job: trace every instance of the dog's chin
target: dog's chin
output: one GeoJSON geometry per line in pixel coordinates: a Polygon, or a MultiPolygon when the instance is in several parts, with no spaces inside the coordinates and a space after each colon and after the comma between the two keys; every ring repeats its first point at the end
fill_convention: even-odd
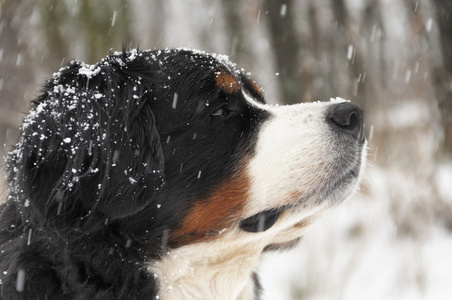
{"type": "Polygon", "coordinates": [[[325,198],[316,200],[319,202],[323,202],[326,201],[328,206],[334,206],[339,204],[346,200],[354,191],[358,185],[360,178],[360,166],[358,165],[353,167],[353,168],[337,177],[337,179],[331,182],[325,192],[325,198]]]}
{"type": "MultiPolygon", "coordinates": [[[[275,225],[283,214],[296,215],[301,222],[312,214],[337,205],[341,203],[350,197],[358,186],[361,180],[364,159],[360,158],[356,163],[333,176],[327,181],[323,187],[310,193],[309,197],[303,197],[295,201],[290,205],[283,205],[274,207],[261,211],[254,215],[241,220],[240,224],[240,228],[244,231],[253,233],[266,231],[275,225]]],[[[362,153],[363,157],[367,154],[362,153]]]]}
{"type": "Polygon", "coordinates": [[[320,192],[320,196],[316,198],[315,204],[320,205],[325,204],[328,206],[335,206],[341,203],[350,197],[358,187],[363,177],[363,170],[365,166],[366,148],[366,144],[365,142],[360,151],[360,156],[354,163],[346,167],[341,171],[338,172],[327,181],[322,192],[320,192]]]}

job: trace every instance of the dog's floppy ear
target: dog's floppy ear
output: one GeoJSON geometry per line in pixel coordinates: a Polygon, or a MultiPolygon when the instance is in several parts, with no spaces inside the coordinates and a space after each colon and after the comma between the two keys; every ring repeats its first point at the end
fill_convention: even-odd
{"type": "Polygon", "coordinates": [[[11,167],[10,180],[15,189],[23,193],[32,206],[48,218],[62,216],[66,219],[83,217],[94,212],[101,212],[109,218],[119,218],[133,214],[151,203],[154,196],[162,186],[164,161],[161,145],[149,99],[152,99],[152,87],[140,78],[135,78],[122,71],[122,66],[111,64],[90,65],[74,62],[70,66],[56,74],[47,85],[43,94],[34,102],[34,106],[24,121],[21,138],[14,151],[10,153],[9,163],[11,167]]]}

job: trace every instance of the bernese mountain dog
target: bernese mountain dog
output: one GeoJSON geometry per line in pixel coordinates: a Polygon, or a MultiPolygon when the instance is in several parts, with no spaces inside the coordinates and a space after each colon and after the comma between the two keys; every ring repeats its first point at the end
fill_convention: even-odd
{"type": "Polygon", "coordinates": [[[6,173],[9,184],[7,198],[0,208],[0,299],[156,299],[165,300],[198,299],[259,299],[261,288],[256,272],[262,253],[294,246],[306,230],[326,209],[342,202],[356,189],[365,162],[366,144],[363,128],[363,112],[358,106],[339,98],[330,101],[286,106],[272,106],[265,103],[263,92],[250,75],[223,56],[185,49],[139,51],[133,50],[112,53],[93,66],[74,60],[50,79],[24,119],[19,140],[7,156],[6,173]]]}

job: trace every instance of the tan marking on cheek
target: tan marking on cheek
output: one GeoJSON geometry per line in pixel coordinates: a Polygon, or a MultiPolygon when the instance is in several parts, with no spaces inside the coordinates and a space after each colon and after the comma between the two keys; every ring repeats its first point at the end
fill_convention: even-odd
{"type": "Polygon", "coordinates": [[[267,245],[264,249],[263,252],[278,251],[290,250],[295,247],[300,243],[301,239],[301,237],[295,239],[284,243],[274,244],[267,245]]]}
{"type": "Polygon", "coordinates": [[[305,228],[313,224],[317,218],[315,217],[308,217],[297,223],[292,227],[299,229],[305,228]]]}
{"type": "Polygon", "coordinates": [[[305,197],[305,193],[303,191],[299,190],[292,190],[292,191],[288,193],[287,200],[288,198],[289,203],[297,203],[302,199],[305,197]]]}
{"type": "Polygon", "coordinates": [[[234,76],[224,71],[219,71],[221,72],[216,73],[215,78],[216,86],[221,90],[228,94],[236,93],[239,89],[240,85],[237,80],[234,76]]]}
{"type": "Polygon", "coordinates": [[[295,224],[283,231],[279,233],[277,237],[278,241],[275,241],[264,248],[264,252],[270,251],[283,250],[288,250],[292,248],[296,247],[301,239],[303,229],[305,229],[314,223],[317,218],[316,216],[310,216],[295,224]]]}
{"type": "Polygon", "coordinates": [[[292,200],[292,199],[295,200],[300,198],[301,196],[301,192],[297,190],[294,190],[290,192],[288,196],[288,198],[292,200]]]}
{"type": "Polygon", "coordinates": [[[217,187],[209,197],[197,200],[194,206],[189,209],[187,216],[183,221],[181,227],[170,234],[169,244],[175,247],[193,243],[201,239],[203,240],[216,238],[225,229],[231,226],[235,217],[239,217],[245,205],[248,198],[248,193],[250,181],[245,173],[241,171],[224,183],[217,187]]]}

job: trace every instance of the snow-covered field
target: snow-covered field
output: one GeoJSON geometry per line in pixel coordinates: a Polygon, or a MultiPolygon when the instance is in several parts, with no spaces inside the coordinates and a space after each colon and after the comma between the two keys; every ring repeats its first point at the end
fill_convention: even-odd
{"type": "Polygon", "coordinates": [[[299,247],[287,253],[268,254],[261,269],[262,282],[265,288],[265,299],[299,299],[326,300],[337,299],[356,300],[360,299],[373,300],[415,300],[420,299],[443,300],[452,299],[452,164],[437,168],[433,185],[425,185],[414,177],[392,170],[385,170],[374,167],[368,168],[364,191],[358,193],[345,203],[330,212],[306,234],[299,247]],[[436,190],[438,194],[420,200],[419,195],[431,193],[436,190]],[[432,203],[438,196],[448,203],[432,203]]]}

